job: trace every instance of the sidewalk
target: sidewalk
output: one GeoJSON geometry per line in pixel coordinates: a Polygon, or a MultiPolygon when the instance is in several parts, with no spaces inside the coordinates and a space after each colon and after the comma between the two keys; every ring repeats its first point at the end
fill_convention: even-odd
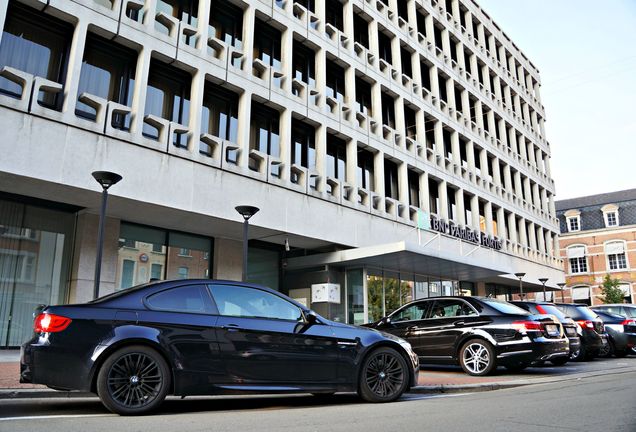
{"type": "MultiPolygon", "coordinates": [[[[492,375],[484,377],[476,377],[467,375],[458,367],[425,365],[419,374],[418,381],[419,385],[411,389],[409,393],[438,393],[486,391],[535,384],[579,379],[592,376],[631,372],[636,371],[636,357],[631,356],[624,359],[615,359],[597,360],[593,362],[574,363],[559,367],[531,367],[520,373],[514,374],[501,369],[492,375]]],[[[54,397],[61,398],[94,396],[93,394],[73,391],[56,391],[41,385],[19,383],[19,351],[13,350],[0,350],[0,399],[27,398],[43,398],[54,397]]]]}

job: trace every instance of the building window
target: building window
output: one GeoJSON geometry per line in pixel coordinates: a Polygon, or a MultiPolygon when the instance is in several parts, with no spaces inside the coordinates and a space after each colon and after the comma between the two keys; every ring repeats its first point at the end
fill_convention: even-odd
{"type": "Polygon", "coordinates": [[[272,67],[277,70],[281,70],[281,35],[280,31],[265,23],[257,19],[255,25],[254,34],[259,36],[254,39],[254,58],[259,59],[267,65],[272,67]]]}
{"type": "Polygon", "coordinates": [[[398,167],[396,163],[390,160],[386,159],[384,161],[384,169],[385,191],[385,196],[391,198],[398,200],[399,198],[398,175],[398,167]]]}
{"type": "MultiPolygon", "coordinates": [[[[163,12],[170,16],[176,18],[184,23],[196,28],[197,24],[198,0],[157,0],[157,4],[156,9],[157,13],[163,12]]],[[[158,21],[155,21],[155,28],[161,32],[169,35],[170,29],[158,21]]],[[[184,40],[187,45],[194,46],[197,37],[189,36],[184,36],[184,40]]]]}
{"type": "MultiPolygon", "coordinates": [[[[151,60],[145,108],[145,115],[154,115],[182,125],[187,125],[189,121],[190,97],[191,76],[185,72],[156,60],[151,60]]],[[[143,135],[155,140],[159,138],[159,130],[144,122],[143,135]]],[[[171,141],[177,147],[187,147],[187,134],[176,134],[171,141]]]]}
{"type": "Polygon", "coordinates": [[[585,246],[581,245],[568,247],[566,252],[570,265],[570,273],[574,274],[579,273],[587,273],[588,271],[585,246]]]}
{"type": "Polygon", "coordinates": [[[420,191],[419,185],[420,179],[420,173],[410,170],[408,172],[409,200],[409,205],[420,208],[420,197],[419,199],[420,191]]]}
{"type": "Polygon", "coordinates": [[[373,191],[374,189],[374,154],[369,151],[362,149],[358,149],[357,172],[357,186],[365,189],[373,191]]]}
{"type": "Polygon", "coordinates": [[[187,279],[188,277],[189,271],[188,267],[182,266],[178,268],[178,278],[181,279],[187,279]]]}
{"type": "MultiPolygon", "coordinates": [[[[124,105],[131,106],[135,79],[137,52],[93,34],[89,34],[87,38],[86,43],[78,90],[78,97],[85,93],[124,105]]],[[[78,100],[75,113],[80,116],[95,120],[96,116],[96,110],[78,100]]],[[[130,126],[130,116],[114,115],[112,127],[128,130],[130,126]]]]}
{"type": "Polygon", "coordinates": [[[400,51],[401,53],[401,59],[402,73],[410,78],[411,77],[413,76],[412,69],[412,53],[409,51],[403,48],[402,47],[400,51]]]}
{"type": "Polygon", "coordinates": [[[326,91],[328,97],[331,97],[337,100],[341,103],[344,103],[345,89],[345,73],[344,69],[328,59],[326,69],[326,82],[327,86],[326,91]]]}
{"type": "Polygon", "coordinates": [[[354,13],[354,41],[360,44],[369,50],[369,32],[368,28],[369,26],[368,22],[359,15],[354,13]]]}
{"type": "Polygon", "coordinates": [[[357,108],[358,112],[364,113],[368,116],[372,116],[372,107],[371,84],[359,77],[356,77],[355,84],[356,82],[356,100],[357,108]]]}
{"type": "Polygon", "coordinates": [[[342,182],[346,181],[346,142],[330,134],[327,137],[327,167],[326,171],[328,177],[340,180],[342,182]]]}
{"type": "Polygon", "coordinates": [[[126,259],[123,259],[122,272],[120,287],[123,289],[132,287],[134,282],[135,265],[135,261],[126,259]]]}
{"type": "Polygon", "coordinates": [[[155,263],[151,264],[151,279],[161,280],[163,277],[162,271],[163,267],[161,264],[153,264],[155,263]]]}
{"type": "MultiPolygon", "coordinates": [[[[237,141],[238,125],[238,95],[218,85],[206,81],[202,110],[201,127],[201,133],[206,134],[210,134],[219,138],[225,140],[235,143],[237,141]]],[[[207,144],[201,142],[199,150],[201,154],[211,156],[211,150],[207,144]]],[[[234,154],[234,160],[238,156],[234,154]]]]}
{"type": "Polygon", "coordinates": [[[413,140],[417,140],[417,129],[416,116],[416,112],[408,106],[404,105],[404,111],[405,131],[407,137],[413,140]]]}
{"type": "Polygon", "coordinates": [[[386,93],[382,93],[382,98],[381,96],[382,104],[382,119],[383,125],[387,126],[395,130],[395,103],[393,97],[386,93]]]}
{"type": "Polygon", "coordinates": [[[296,79],[305,83],[311,88],[315,88],[315,53],[310,49],[301,43],[294,40],[293,51],[293,60],[294,76],[296,79]]]}
{"type": "Polygon", "coordinates": [[[214,34],[215,38],[224,42],[229,45],[238,49],[242,49],[243,15],[243,11],[237,7],[224,0],[213,0],[210,9],[210,15],[209,22],[210,34],[214,34]]]}
{"type": "MultiPolygon", "coordinates": [[[[32,75],[39,76],[58,83],[65,84],[68,57],[73,31],[73,26],[46,14],[38,12],[31,8],[14,2],[10,2],[7,11],[7,15],[0,45],[0,69],[5,66],[9,66],[32,75]]],[[[45,107],[60,110],[63,100],[63,93],[55,94],[48,92],[42,92],[38,97],[38,102],[45,107]]],[[[21,85],[0,76],[0,92],[13,97],[20,98],[22,93],[21,85]]],[[[28,93],[32,89],[23,89],[28,93]]]]}
{"type": "Polygon", "coordinates": [[[568,232],[573,232],[580,231],[580,216],[572,216],[574,217],[569,217],[567,218],[567,222],[568,232]]]}
{"type": "Polygon", "coordinates": [[[325,0],[325,10],[326,22],[341,31],[343,31],[343,7],[342,3],[338,0],[325,0]]]}
{"type": "Polygon", "coordinates": [[[605,252],[607,256],[609,270],[620,270],[627,269],[627,262],[625,250],[625,242],[612,242],[605,244],[605,252]]]}
{"type": "Polygon", "coordinates": [[[392,56],[391,39],[392,38],[380,31],[378,34],[378,45],[380,58],[386,62],[390,65],[392,64],[392,56]]]}
{"type": "MultiPolygon", "coordinates": [[[[279,122],[280,114],[275,110],[256,102],[252,102],[251,130],[250,137],[250,149],[258,151],[262,153],[276,157],[279,157],[279,122]]],[[[250,159],[250,170],[258,171],[257,161],[250,159]]],[[[278,169],[273,175],[279,176],[278,169]]]]}
{"type": "Polygon", "coordinates": [[[605,224],[606,227],[612,227],[619,226],[619,216],[618,207],[614,204],[607,204],[601,208],[602,213],[603,212],[605,224]]]}
{"type": "MultiPolygon", "coordinates": [[[[292,119],[292,137],[291,160],[292,164],[310,169],[311,170],[315,169],[316,163],[315,136],[315,128],[296,119],[292,119]]],[[[292,173],[291,181],[294,183],[298,183],[297,174],[292,173]]]]}

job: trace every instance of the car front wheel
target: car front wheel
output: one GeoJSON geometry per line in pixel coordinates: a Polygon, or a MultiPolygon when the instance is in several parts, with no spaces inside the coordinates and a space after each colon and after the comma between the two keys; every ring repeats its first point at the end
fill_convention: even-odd
{"type": "Polygon", "coordinates": [[[386,347],[382,347],[371,352],[365,359],[362,365],[359,384],[359,395],[365,400],[369,402],[390,402],[399,398],[404,392],[408,386],[409,378],[408,366],[406,360],[396,350],[386,347]]]}
{"type": "Polygon", "coordinates": [[[493,348],[491,344],[481,339],[471,339],[461,347],[459,354],[460,365],[464,371],[470,375],[477,376],[489,375],[496,367],[496,362],[493,348]]]}
{"type": "Polygon", "coordinates": [[[128,346],[116,351],[107,358],[99,371],[97,379],[97,392],[102,402],[110,411],[122,415],[138,415],[147,413],[157,408],[164,400],[170,387],[171,379],[170,369],[161,355],[155,350],[145,346],[128,346]]]}

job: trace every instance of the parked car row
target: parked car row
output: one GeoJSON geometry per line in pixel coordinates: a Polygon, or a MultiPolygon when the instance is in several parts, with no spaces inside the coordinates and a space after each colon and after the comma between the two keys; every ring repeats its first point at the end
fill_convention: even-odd
{"type": "Polygon", "coordinates": [[[615,311],[625,311],[630,305],[602,306],[593,310],[582,304],[573,304],[525,301],[508,302],[486,297],[437,297],[417,300],[409,303],[369,326],[403,338],[411,344],[421,363],[432,364],[458,364],[469,375],[486,375],[501,366],[513,371],[519,371],[531,365],[548,361],[555,365],[562,365],[571,360],[590,360],[596,357],[614,355],[618,357],[626,355],[636,346],[636,323],[634,319],[601,310],[613,307],[615,311]]]}

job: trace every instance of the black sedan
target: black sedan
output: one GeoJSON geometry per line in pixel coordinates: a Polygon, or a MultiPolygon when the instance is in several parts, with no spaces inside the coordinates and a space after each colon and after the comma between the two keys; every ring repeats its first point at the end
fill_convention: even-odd
{"type": "Polygon", "coordinates": [[[21,382],[43,384],[55,389],[72,389],[96,392],[108,410],[124,415],[141,414],[157,408],[168,395],[205,395],[244,392],[303,392],[326,394],[342,391],[356,391],[363,399],[373,402],[392,402],[417,381],[418,359],[407,342],[397,337],[370,329],[351,326],[326,320],[300,304],[273,290],[259,286],[226,281],[196,280],[181,280],[150,283],[109,295],[85,304],[47,307],[35,318],[35,336],[21,347],[21,382]]]}
{"type": "Polygon", "coordinates": [[[608,345],[608,336],[603,323],[597,314],[584,304],[570,303],[572,304],[562,303],[556,303],[557,307],[578,323],[582,330],[581,339],[581,348],[578,356],[574,360],[591,360],[607,349],[608,345]]]}
{"type": "Polygon", "coordinates": [[[607,357],[614,355],[617,357],[624,357],[631,352],[636,345],[636,320],[627,318],[623,316],[595,309],[593,310],[603,322],[605,329],[608,333],[609,343],[606,348],[600,352],[600,357],[607,357]]]}
{"type": "Polygon", "coordinates": [[[547,302],[517,301],[511,301],[511,303],[533,314],[548,314],[553,315],[558,318],[562,325],[565,333],[569,341],[570,357],[561,357],[551,360],[552,363],[556,365],[564,365],[568,360],[576,358],[580,354],[581,341],[579,335],[581,330],[578,324],[572,319],[564,314],[561,310],[557,308],[555,304],[547,302]]]}
{"type": "Polygon", "coordinates": [[[559,321],[550,315],[533,315],[522,309],[509,303],[490,298],[480,297],[438,297],[414,301],[407,304],[371,326],[404,338],[410,342],[422,363],[455,364],[459,363],[465,372],[471,375],[487,375],[500,365],[504,366],[511,370],[521,370],[534,361],[555,359],[569,356],[568,340],[559,321]]]}

